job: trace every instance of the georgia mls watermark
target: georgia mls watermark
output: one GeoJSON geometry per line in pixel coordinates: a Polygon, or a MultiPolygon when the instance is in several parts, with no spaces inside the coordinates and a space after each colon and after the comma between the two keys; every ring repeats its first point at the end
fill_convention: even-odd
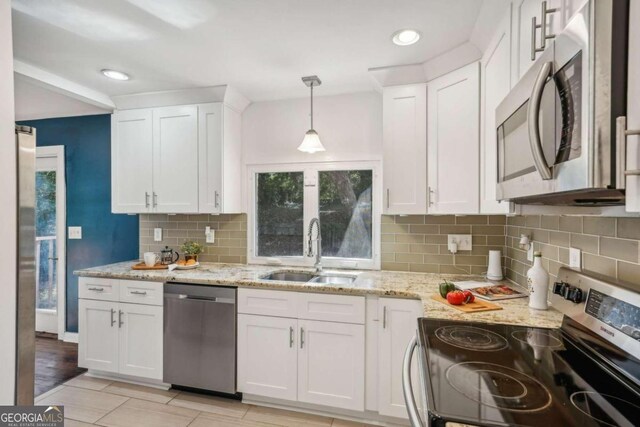
{"type": "Polygon", "coordinates": [[[64,406],[55,406],[37,405],[35,406],[0,406],[0,427],[64,427],[64,406]]]}

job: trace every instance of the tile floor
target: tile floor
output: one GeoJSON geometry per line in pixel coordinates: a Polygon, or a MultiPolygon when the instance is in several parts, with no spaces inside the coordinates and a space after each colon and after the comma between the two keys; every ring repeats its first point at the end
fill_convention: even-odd
{"type": "Polygon", "coordinates": [[[163,390],[80,375],[36,399],[36,404],[55,404],[64,405],[65,413],[65,427],[78,427],[95,425],[113,427],[185,427],[272,427],[276,426],[291,427],[364,427],[364,424],[307,414],[250,405],[228,399],[172,390],[163,390]]]}

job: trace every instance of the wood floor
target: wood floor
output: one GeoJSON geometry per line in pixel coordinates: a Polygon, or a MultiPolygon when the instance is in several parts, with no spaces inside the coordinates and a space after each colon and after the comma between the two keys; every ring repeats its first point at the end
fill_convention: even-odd
{"type": "Polygon", "coordinates": [[[35,404],[48,405],[64,405],[65,417],[65,426],[70,427],[96,425],[114,427],[243,427],[296,427],[300,426],[317,427],[364,427],[364,424],[315,415],[262,407],[247,404],[234,400],[174,390],[163,390],[80,375],[37,399],[35,404]]]}
{"type": "Polygon", "coordinates": [[[75,377],[85,372],[87,370],[77,366],[77,344],[57,340],[57,335],[53,334],[40,333],[36,333],[35,381],[34,391],[36,397],[75,377]]]}

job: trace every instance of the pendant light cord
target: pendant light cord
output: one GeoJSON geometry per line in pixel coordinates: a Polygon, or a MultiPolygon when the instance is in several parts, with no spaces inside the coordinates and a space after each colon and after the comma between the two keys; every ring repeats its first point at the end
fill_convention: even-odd
{"type": "Polygon", "coordinates": [[[313,130],[314,129],[313,124],[313,91],[314,83],[312,82],[310,86],[311,94],[311,130],[313,130]]]}

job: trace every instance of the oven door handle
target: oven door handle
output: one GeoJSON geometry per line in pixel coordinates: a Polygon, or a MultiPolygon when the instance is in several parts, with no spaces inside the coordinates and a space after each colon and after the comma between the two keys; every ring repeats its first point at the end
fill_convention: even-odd
{"type": "Polygon", "coordinates": [[[540,135],[539,120],[542,96],[547,79],[551,74],[552,66],[552,62],[547,62],[542,65],[535,81],[529,103],[527,120],[528,124],[529,138],[529,142],[535,166],[540,175],[543,180],[550,180],[552,177],[552,172],[546,161],[544,154],[540,135]]]}
{"type": "Polygon", "coordinates": [[[408,414],[411,427],[425,427],[420,417],[418,409],[415,400],[411,378],[411,365],[413,354],[417,346],[417,339],[415,335],[408,345],[404,354],[402,376],[402,383],[403,393],[408,414]]]}

